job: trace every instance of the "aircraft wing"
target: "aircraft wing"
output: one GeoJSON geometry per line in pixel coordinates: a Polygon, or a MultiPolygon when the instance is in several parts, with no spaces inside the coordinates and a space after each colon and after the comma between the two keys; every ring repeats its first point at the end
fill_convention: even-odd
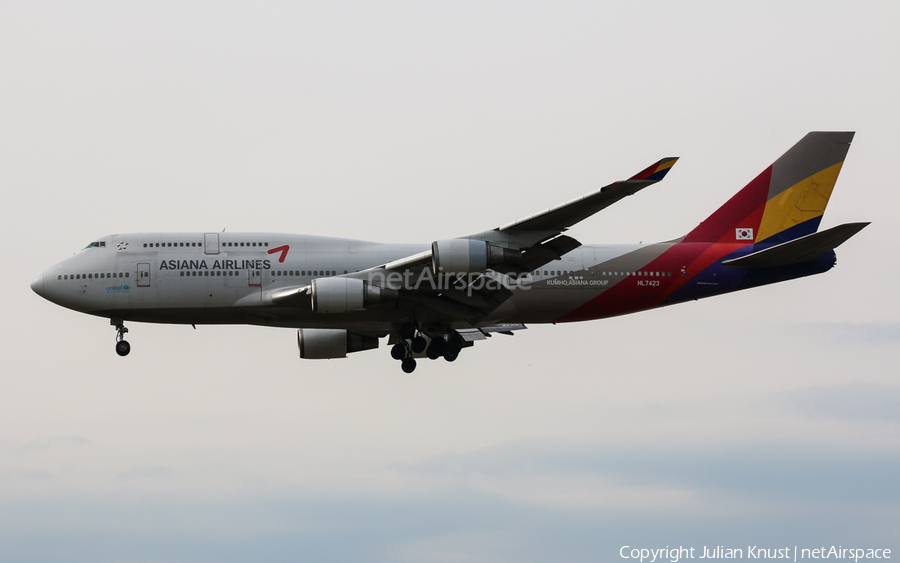
{"type": "Polygon", "coordinates": [[[603,187],[596,191],[536,214],[485,232],[465,237],[518,247],[524,249],[559,235],[570,227],[626,197],[634,194],[644,188],[662,180],[679,158],[669,157],[660,160],[626,180],[618,181],[603,187]]]}
{"type": "MultiPolygon", "coordinates": [[[[561,234],[573,225],[608,207],[620,200],[662,180],[679,158],[667,157],[658,161],[626,180],[618,181],[603,187],[596,191],[531,216],[494,229],[462,238],[489,242],[519,252],[521,256],[514,271],[520,273],[534,270],[582,245],[575,239],[561,234]]],[[[429,264],[434,259],[430,250],[385,264],[381,267],[391,271],[429,264]]]]}
{"type": "MultiPolygon", "coordinates": [[[[432,317],[458,319],[474,326],[488,318],[491,313],[512,295],[511,282],[519,275],[535,270],[581,246],[580,242],[562,233],[573,225],[624,198],[663,179],[678,158],[663,158],[628,179],[605,186],[596,191],[542,212],[489,231],[461,238],[435,242],[429,250],[395,260],[370,269],[337,277],[361,279],[371,284],[375,279],[378,286],[398,293],[400,302],[409,308],[429,311],[432,317]],[[467,274],[443,279],[437,284],[430,282],[409,285],[409,280],[415,281],[429,277],[432,281],[441,277],[435,256],[441,243],[478,249],[478,241],[482,241],[480,252],[499,256],[500,263],[473,271],[465,270],[467,274]]],[[[274,303],[286,305],[308,299],[310,287],[297,287],[279,289],[272,297],[274,303]]]]}

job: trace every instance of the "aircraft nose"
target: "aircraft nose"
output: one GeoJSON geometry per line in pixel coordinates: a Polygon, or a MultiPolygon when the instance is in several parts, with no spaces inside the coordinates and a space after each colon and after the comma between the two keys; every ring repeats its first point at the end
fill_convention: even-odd
{"type": "Polygon", "coordinates": [[[44,276],[42,272],[39,276],[34,279],[30,285],[32,290],[39,295],[43,297],[44,293],[44,276]]]}

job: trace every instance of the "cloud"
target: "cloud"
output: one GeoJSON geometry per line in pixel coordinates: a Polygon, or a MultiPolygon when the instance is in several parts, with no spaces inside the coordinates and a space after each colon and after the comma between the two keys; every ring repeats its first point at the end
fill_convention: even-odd
{"type": "Polygon", "coordinates": [[[801,325],[798,329],[817,337],[830,347],[837,346],[868,346],[880,347],[900,344],[900,323],[892,322],[861,322],[859,323],[820,323],[805,325],[801,325]]]}
{"type": "Polygon", "coordinates": [[[23,445],[13,449],[13,452],[19,454],[26,454],[34,452],[43,452],[69,446],[85,446],[91,444],[91,440],[83,436],[71,435],[65,435],[32,440],[23,445]]]}
{"type": "Polygon", "coordinates": [[[174,476],[174,472],[171,468],[162,466],[146,466],[142,467],[136,467],[123,471],[118,474],[118,479],[138,479],[161,480],[167,479],[174,476]]]}
{"type": "Polygon", "coordinates": [[[543,443],[509,443],[469,453],[441,456],[416,464],[394,467],[399,471],[417,475],[455,476],[476,484],[476,488],[485,491],[496,489],[509,498],[532,499],[552,499],[555,486],[559,498],[578,491],[582,502],[589,504],[592,496],[596,498],[595,508],[613,505],[643,506],[643,497],[653,498],[645,505],[652,507],[657,501],[667,505],[683,504],[701,495],[725,496],[736,500],[754,498],[818,502],[825,498],[843,503],[883,504],[900,501],[900,485],[892,476],[900,473],[900,451],[874,447],[771,443],[725,444],[711,442],[704,445],[616,445],[600,444],[572,446],[543,443]],[[609,503],[618,494],[619,502],[609,503]]]}
{"type": "Polygon", "coordinates": [[[900,422],[900,386],[868,383],[851,383],[847,384],[827,386],[819,385],[785,391],[778,396],[798,412],[806,416],[895,422],[900,422]]]}

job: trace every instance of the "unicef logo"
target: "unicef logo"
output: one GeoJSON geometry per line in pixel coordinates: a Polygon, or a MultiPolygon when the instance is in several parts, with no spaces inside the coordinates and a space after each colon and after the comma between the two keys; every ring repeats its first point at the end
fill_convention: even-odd
{"type": "Polygon", "coordinates": [[[116,285],[112,286],[106,286],[106,293],[119,293],[128,292],[131,286],[128,285],[116,285]]]}

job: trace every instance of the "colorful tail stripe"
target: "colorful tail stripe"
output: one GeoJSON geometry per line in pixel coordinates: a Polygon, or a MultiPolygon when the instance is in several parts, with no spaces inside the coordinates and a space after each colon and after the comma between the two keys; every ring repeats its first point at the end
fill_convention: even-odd
{"type": "Polygon", "coordinates": [[[854,134],[850,132],[811,132],[690,233],[683,242],[732,242],[755,243],[765,242],[778,243],[816,232],[826,207],[854,134]]]}
{"type": "MultiPolygon", "coordinates": [[[[559,318],[555,322],[568,322],[608,317],[824,272],[834,265],[834,246],[821,245],[813,250],[822,250],[814,259],[775,265],[741,265],[740,258],[816,232],[854,135],[850,132],[814,132],[807,135],[681,240],[640,247],[633,252],[596,264],[593,269],[609,275],[610,284],[593,298],[559,318]],[[730,261],[732,265],[722,265],[723,260],[730,261]]],[[[664,160],[638,174],[635,178],[650,177],[661,171],[664,160]]],[[[847,238],[859,230],[860,226],[844,225],[839,232],[853,231],[847,238]]],[[[789,247],[806,251],[804,245],[821,243],[820,239],[789,247]]]]}

